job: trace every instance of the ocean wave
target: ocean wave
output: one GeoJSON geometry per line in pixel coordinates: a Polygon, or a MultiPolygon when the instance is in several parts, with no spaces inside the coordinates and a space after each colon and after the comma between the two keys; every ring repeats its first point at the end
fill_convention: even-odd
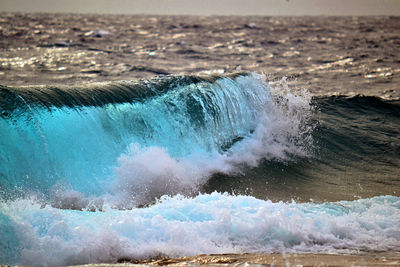
{"type": "MultiPolygon", "coordinates": [[[[213,173],[239,173],[244,165],[255,167],[261,159],[289,160],[293,156],[307,156],[312,145],[312,125],[308,124],[312,110],[309,96],[293,94],[286,86],[272,88],[265,83],[259,74],[242,74],[237,76],[199,78],[189,77],[170,77],[141,82],[139,88],[146,87],[150,93],[139,101],[132,98],[126,103],[113,103],[119,93],[118,89],[109,91],[109,84],[101,88],[110,95],[110,103],[103,105],[86,105],[88,101],[74,102],[82,92],[86,98],[88,91],[64,90],[60,101],[48,97],[49,93],[25,91],[20,89],[13,92],[21,99],[20,107],[6,110],[0,125],[4,138],[2,144],[1,163],[2,186],[7,193],[18,195],[18,189],[25,194],[39,193],[60,203],[62,194],[66,194],[64,204],[70,202],[79,208],[88,201],[72,201],[80,193],[87,197],[108,194],[118,195],[120,205],[144,205],[165,194],[195,194],[213,173]],[[75,95],[71,99],[69,91],[73,91],[75,95]]],[[[138,85],[128,87],[135,92],[138,85]]]]}

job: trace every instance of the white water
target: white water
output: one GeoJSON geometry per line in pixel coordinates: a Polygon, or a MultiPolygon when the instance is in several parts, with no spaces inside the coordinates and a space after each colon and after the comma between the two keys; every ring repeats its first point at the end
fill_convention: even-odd
{"type": "Polygon", "coordinates": [[[248,196],[232,196],[224,194],[215,193],[189,198],[180,196],[166,197],[154,205],[146,208],[127,210],[114,209],[105,207],[103,212],[63,210],[47,206],[43,207],[35,201],[23,200],[0,204],[0,215],[8,218],[8,223],[0,222],[0,229],[2,233],[0,262],[4,264],[23,264],[39,266],[49,266],[103,262],[115,262],[121,258],[139,259],[163,256],[174,257],[204,253],[283,252],[324,252],[328,253],[370,251],[398,251],[400,247],[400,198],[388,196],[349,202],[344,201],[335,203],[308,203],[302,204],[265,201],[248,196]]]}

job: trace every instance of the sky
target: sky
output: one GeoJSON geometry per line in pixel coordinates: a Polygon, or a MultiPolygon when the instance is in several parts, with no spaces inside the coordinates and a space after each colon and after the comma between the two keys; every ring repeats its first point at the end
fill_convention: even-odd
{"type": "Polygon", "coordinates": [[[400,16],[400,0],[0,0],[0,11],[13,12],[54,12],[77,13],[100,13],[123,14],[151,14],[182,15],[278,15],[393,15],[400,16]]]}

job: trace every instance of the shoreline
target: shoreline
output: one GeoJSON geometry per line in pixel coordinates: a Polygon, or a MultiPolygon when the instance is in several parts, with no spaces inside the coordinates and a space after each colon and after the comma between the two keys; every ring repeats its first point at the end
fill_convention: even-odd
{"type": "Polygon", "coordinates": [[[277,253],[269,254],[255,254],[251,253],[237,254],[202,254],[194,256],[175,258],[168,258],[157,260],[121,260],[121,263],[99,264],[93,264],[77,265],[86,267],[133,266],[193,266],[191,265],[216,266],[264,265],[291,266],[352,266],[400,266],[400,252],[380,252],[378,253],[373,253],[357,255],[347,254],[317,254],[313,253],[307,254],[306,253],[300,254],[293,253],[281,254],[277,253]]]}

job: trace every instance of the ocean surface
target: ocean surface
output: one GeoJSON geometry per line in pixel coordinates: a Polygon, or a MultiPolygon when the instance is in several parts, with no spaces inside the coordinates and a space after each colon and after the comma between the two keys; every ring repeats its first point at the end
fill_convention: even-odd
{"type": "Polygon", "coordinates": [[[400,252],[400,167],[399,28],[394,34],[389,27],[399,23],[399,18],[293,18],[225,17],[75,16],[98,33],[76,28],[70,14],[53,18],[49,15],[4,14],[0,16],[2,35],[11,37],[1,41],[0,126],[0,265],[57,266],[91,263],[113,263],[123,261],[217,253],[319,253],[344,254],[400,252]],[[121,35],[126,27],[143,38],[133,40],[131,44],[147,44],[149,38],[163,41],[145,55],[133,51],[93,48],[97,41],[119,46],[125,39],[112,40],[117,30],[102,29],[98,26],[106,22],[115,29],[123,20],[132,22],[117,32],[121,35]],[[336,50],[327,51],[326,47],[362,43],[373,35],[379,40],[369,48],[348,48],[346,58],[336,50]],[[131,56],[145,57],[140,66],[129,65],[127,72],[112,63],[117,59],[126,60],[131,56]],[[255,52],[260,53],[258,60],[268,60],[283,67],[271,74],[252,57],[255,52]],[[55,42],[61,24],[75,32],[66,43],[55,42]],[[353,37],[359,40],[339,42],[341,26],[346,25],[348,32],[359,26],[353,37]],[[91,53],[105,53],[97,58],[96,69],[88,70],[83,65],[93,59],[91,53]],[[244,39],[233,42],[222,29],[228,25],[235,36],[244,39]],[[205,52],[206,34],[216,45],[205,52]],[[186,31],[198,32],[197,46],[191,45],[193,35],[186,31]],[[318,38],[307,52],[302,51],[313,37],[318,38]],[[150,29],[159,22],[168,30],[150,29]],[[313,58],[325,57],[325,62],[307,58],[314,50],[313,58]],[[73,60],[70,55],[81,56],[81,62],[73,60]],[[178,50],[186,39],[185,51],[178,50]],[[304,37],[292,37],[293,30],[304,37]],[[269,42],[260,42],[264,33],[269,42]],[[224,51],[232,51],[230,57],[225,57],[224,51]],[[274,34],[283,38],[273,42],[274,34]],[[249,56],[234,52],[238,48],[249,56]],[[367,69],[371,72],[358,75],[367,69]],[[172,37],[174,45],[168,46],[172,37]]]}

